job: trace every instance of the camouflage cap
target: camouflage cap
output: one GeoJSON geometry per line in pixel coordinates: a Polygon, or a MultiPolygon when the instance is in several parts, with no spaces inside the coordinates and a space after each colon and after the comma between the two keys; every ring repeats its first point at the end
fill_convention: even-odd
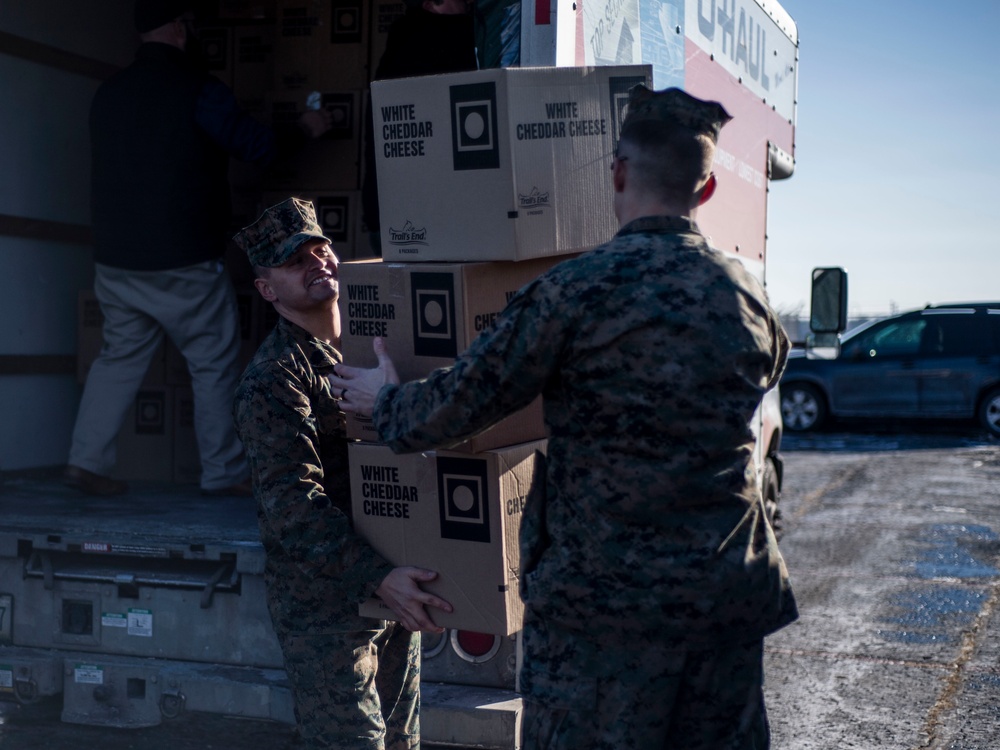
{"type": "Polygon", "coordinates": [[[324,235],[318,223],[312,202],[293,197],[267,209],[253,224],[244,228],[233,237],[234,241],[247,255],[252,265],[271,268],[279,266],[289,259],[304,242],[311,239],[321,239],[331,244],[331,240],[324,235]]]}
{"type": "Polygon", "coordinates": [[[698,99],[678,88],[670,88],[660,91],[653,91],[641,84],[631,88],[626,117],[622,126],[623,131],[633,124],[643,121],[657,121],[666,124],[674,124],[691,129],[697,133],[709,136],[716,143],[722,127],[732,118],[720,103],[698,99]]]}

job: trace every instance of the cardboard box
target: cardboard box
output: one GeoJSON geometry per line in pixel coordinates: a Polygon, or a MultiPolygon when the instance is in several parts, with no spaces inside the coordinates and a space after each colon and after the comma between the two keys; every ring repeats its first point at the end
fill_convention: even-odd
{"type": "Polygon", "coordinates": [[[117,441],[117,458],[113,475],[117,478],[129,481],[147,481],[172,482],[174,469],[173,462],[174,434],[174,389],[166,387],[152,388],[143,387],[138,393],[135,401],[127,413],[117,441]]]}
{"type": "Polygon", "coordinates": [[[199,28],[198,34],[205,63],[209,72],[231,88],[234,81],[233,50],[231,29],[223,26],[212,26],[210,27],[199,28]]]}
{"type": "MultiPolygon", "coordinates": [[[[256,276],[245,252],[232,241],[227,242],[222,262],[237,294],[244,293],[259,296],[254,283],[256,276]]],[[[249,203],[247,209],[253,218],[242,226],[247,226],[255,221],[261,214],[261,198],[259,193],[250,208],[249,203]]]]}
{"type": "Polygon", "coordinates": [[[323,91],[344,88],[364,88],[368,82],[368,39],[370,19],[365,11],[365,0],[278,0],[275,51],[275,89],[279,91],[323,91]]]}
{"type": "Polygon", "coordinates": [[[218,0],[218,15],[220,19],[243,20],[262,20],[266,18],[273,19],[275,14],[275,0],[218,0]]]}
{"type": "Polygon", "coordinates": [[[271,25],[256,24],[252,26],[243,26],[234,28],[234,54],[233,89],[240,106],[255,116],[262,117],[266,107],[265,94],[272,89],[274,77],[274,62],[275,28],[271,25]]]}
{"type": "MultiPolygon", "coordinates": [[[[320,105],[331,113],[332,121],[331,129],[318,139],[310,139],[293,155],[277,160],[270,165],[267,175],[268,188],[286,188],[328,191],[333,190],[357,190],[360,186],[361,154],[361,110],[362,92],[358,90],[325,90],[314,92],[319,95],[320,105]]],[[[307,107],[307,95],[301,92],[268,94],[270,120],[275,127],[296,123],[307,107]]]]}
{"type": "MultiPolygon", "coordinates": [[[[565,258],[551,257],[521,262],[463,263],[418,263],[360,262],[342,264],[340,271],[340,303],[343,325],[341,347],[345,361],[353,367],[374,367],[378,364],[372,346],[375,337],[382,337],[402,382],[421,379],[437,368],[451,365],[482,331],[488,328],[519,289],[565,258]]],[[[463,444],[460,449],[476,452],[546,437],[539,397],[531,405],[463,444]]],[[[370,419],[347,415],[348,437],[376,442],[378,438],[370,419]]]]}
{"type": "Polygon", "coordinates": [[[379,64],[386,48],[389,30],[394,22],[406,14],[406,3],[401,0],[375,0],[370,4],[371,18],[370,24],[371,31],[369,49],[369,66],[371,77],[375,76],[379,64]]]}
{"type": "Polygon", "coordinates": [[[517,260],[585,250],[609,240],[619,228],[613,213],[612,175],[609,169],[630,89],[639,82],[650,85],[651,69],[647,65],[588,68],[508,68],[376,82],[371,83],[383,257],[388,260],[437,261],[517,260]]]}
{"type": "Polygon", "coordinates": [[[191,389],[177,386],[174,390],[173,429],[173,467],[172,482],[183,484],[199,484],[201,476],[201,464],[194,423],[194,401],[191,389]]]}
{"type": "MultiPolygon", "coordinates": [[[[546,437],[542,399],[538,397],[523,409],[503,419],[485,431],[452,448],[453,452],[466,453],[479,453],[546,437]]],[[[372,419],[353,415],[346,415],[346,437],[372,443],[379,443],[379,438],[372,419]]]]}
{"type": "MultiPolygon", "coordinates": [[[[360,144],[361,154],[359,174],[359,184],[364,192],[368,171],[372,172],[373,176],[377,178],[377,174],[374,162],[370,162],[365,154],[366,143],[372,138],[371,103],[371,94],[370,89],[362,92],[361,109],[362,118],[361,125],[361,135],[360,144]]],[[[375,257],[381,257],[381,249],[380,244],[376,244],[368,237],[371,230],[363,216],[360,225],[360,232],[366,236],[362,239],[372,247],[371,253],[375,257]]],[[[377,220],[379,216],[373,217],[377,220]]]]}
{"type": "Polygon", "coordinates": [[[77,379],[80,384],[85,383],[90,367],[100,352],[103,342],[103,326],[104,318],[98,301],[92,290],[81,290],[78,295],[77,310],[77,379]]]}
{"type": "MultiPolygon", "coordinates": [[[[519,536],[521,514],[535,466],[535,451],[546,449],[544,440],[472,455],[444,451],[397,455],[385,446],[361,443],[349,445],[349,456],[354,528],[378,553],[397,566],[415,566],[438,571],[438,578],[423,587],[451,603],[455,611],[450,614],[428,607],[428,612],[438,626],[505,635],[520,630],[524,606],[519,595],[519,536]]],[[[375,597],[359,605],[360,615],[395,620],[395,614],[375,597]]]]}
{"type": "Polygon", "coordinates": [[[166,384],[172,386],[185,386],[191,384],[191,378],[186,359],[177,347],[172,342],[168,340],[166,345],[165,362],[165,376],[166,384]]]}

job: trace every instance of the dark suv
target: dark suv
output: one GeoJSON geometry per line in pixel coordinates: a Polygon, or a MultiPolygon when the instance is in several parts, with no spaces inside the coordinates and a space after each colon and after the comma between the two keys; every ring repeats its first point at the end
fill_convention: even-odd
{"type": "Polygon", "coordinates": [[[794,432],[821,428],[830,417],[943,418],[956,419],[977,418],[993,436],[1000,436],[1000,302],[939,305],[875,321],[842,335],[836,358],[824,358],[797,349],[792,352],[780,384],[781,408],[785,428],[794,432]]]}

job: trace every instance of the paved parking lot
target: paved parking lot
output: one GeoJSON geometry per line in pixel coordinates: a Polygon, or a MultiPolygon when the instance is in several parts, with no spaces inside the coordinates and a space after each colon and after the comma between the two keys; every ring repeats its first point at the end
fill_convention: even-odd
{"type": "Polygon", "coordinates": [[[1000,448],[1000,444],[958,430],[948,433],[825,433],[786,440],[785,533],[782,544],[800,606],[801,620],[768,639],[766,689],[776,750],[891,749],[992,750],[1000,746],[1000,448]]]}
{"type": "MultiPolygon", "coordinates": [[[[767,640],[766,689],[776,750],[996,750],[1000,743],[1000,443],[965,429],[922,431],[841,431],[786,439],[783,548],[799,603],[801,620],[767,640]]],[[[0,750],[234,750],[257,746],[281,750],[292,734],[285,725],[192,714],[146,730],[118,730],[60,724],[57,709],[37,706],[29,716],[0,718],[0,750]]]]}

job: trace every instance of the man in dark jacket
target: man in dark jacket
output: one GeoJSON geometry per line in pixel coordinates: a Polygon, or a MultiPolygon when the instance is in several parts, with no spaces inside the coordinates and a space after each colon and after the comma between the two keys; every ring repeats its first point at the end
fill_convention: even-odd
{"type": "MultiPolygon", "coordinates": [[[[92,151],[92,219],[96,268],[94,289],[104,316],[104,345],[89,373],[75,424],[65,481],[90,495],[114,495],[127,491],[127,485],[108,476],[115,465],[115,439],[154,353],[167,334],[188,361],[195,404],[195,427],[202,467],[201,488],[208,495],[249,494],[247,466],[228,411],[238,375],[239,323],[234,290],[221,262],[230,228],[231,210],[227,173],[229,156],[263,165],[275,156],[276,134],[241,111],[230,88],[198,67],[195,55],[186,52],[196,40],[192,0],[136,0],[135,25],[142,41],[133,63],[103,83],[93,99],[90,120],[92,151]]],[[[328,126],[325,113],[312,113],[301,124],[300,140],[321,134],[328,126]]]]}

